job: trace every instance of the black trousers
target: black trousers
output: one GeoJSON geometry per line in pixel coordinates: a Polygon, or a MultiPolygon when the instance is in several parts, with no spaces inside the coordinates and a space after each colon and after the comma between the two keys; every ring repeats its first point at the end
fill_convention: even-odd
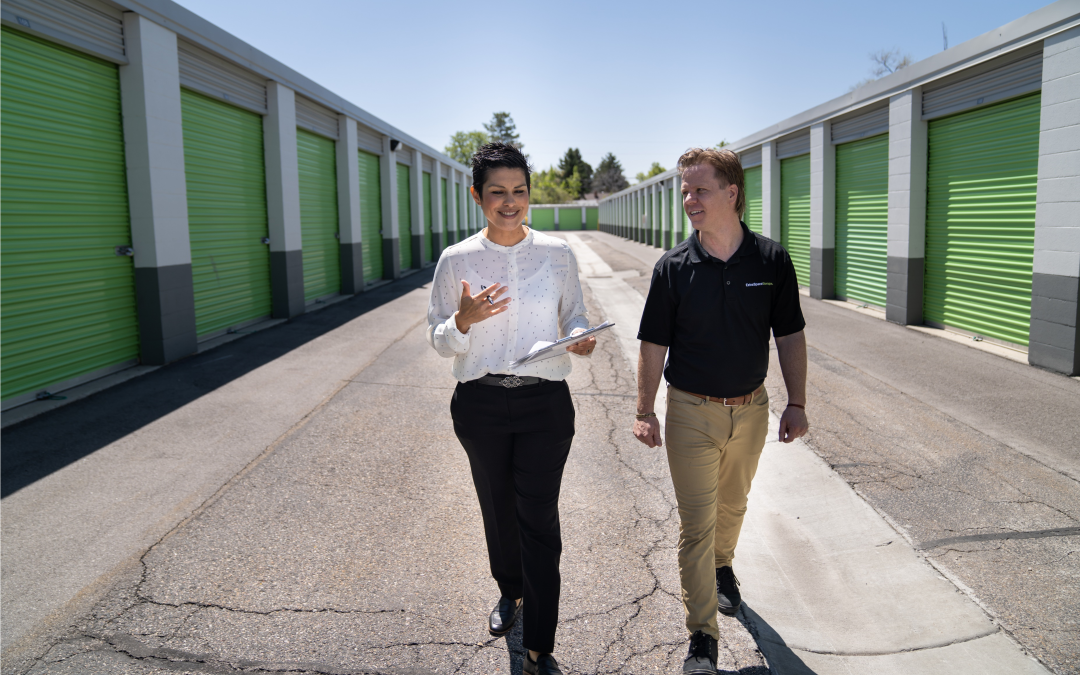
{"type": "Polygon", "coordinates": [[[558,503],[563,470],[573,439],[575,412],[567,384],[561,381],[551,381],[512,389],[472,383],[459,383],[452,398],[451,411],[456,433],[469,458],[472,475],[483,518],[491,571],[503,596],[522,599],[523,647],[545,654],[554,650],[561,582],[559,567],[562,547],[558,503]]]}

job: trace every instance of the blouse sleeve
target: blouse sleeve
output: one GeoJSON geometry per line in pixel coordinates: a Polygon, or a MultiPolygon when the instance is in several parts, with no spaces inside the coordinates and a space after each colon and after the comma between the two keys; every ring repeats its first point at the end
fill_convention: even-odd
{"type": "Polygon", "coordinates": [[[584,303],[577,262],[572,250],[569,245],[565,245],[565,251],[568,258],[568,269],[559,304],[559,321],[562,336],[569,336],[574,331],[580,329],[584,330],[589,327],[588,313],[584,303]]]}
{"type": "Polygon", "coordinates": [[[467,352],[470,346],[470,335],[458,330],[454,314],[458,309],[461,292],[460,284],[455,278],[452,262],[444,254],[438,261],[431,290],[428,313],[428,341],[440,356],[448,358],[467,352]]]}

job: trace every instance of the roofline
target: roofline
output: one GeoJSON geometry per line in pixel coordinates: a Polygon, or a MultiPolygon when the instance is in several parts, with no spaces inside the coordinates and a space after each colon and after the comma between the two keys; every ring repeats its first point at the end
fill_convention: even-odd
{"type": "Polygon", "coordinates": [[[831,118],[839,116],[936,80],[1045,39],[1055,34],[1080,25],[1080,3],[1076,0],[1060,0],[1002,26],[943,51],[827,102],[821,104],[732,143],[729,148],[736,152],[741,152],[831,118]]]}
{"type": "Polygon", "coordinates": [[[110,0],[125,10],[135,12],[173,31],[186,39],[268,79],[282,84],[334,111],[349,116],[374,130],[397,140],[471,177],[471,169],[410,135],[378,118],[214,24],[170,0],[110,0]]]}

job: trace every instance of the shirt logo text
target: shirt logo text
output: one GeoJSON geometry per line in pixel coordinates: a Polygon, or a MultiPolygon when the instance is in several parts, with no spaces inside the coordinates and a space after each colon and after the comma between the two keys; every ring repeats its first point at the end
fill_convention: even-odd
{"type": "Polygon", "coordinates": [[[746,287],[772,286],[774,284],[771,282],[757,282],[753,283],[746,283],[746,287]]]}

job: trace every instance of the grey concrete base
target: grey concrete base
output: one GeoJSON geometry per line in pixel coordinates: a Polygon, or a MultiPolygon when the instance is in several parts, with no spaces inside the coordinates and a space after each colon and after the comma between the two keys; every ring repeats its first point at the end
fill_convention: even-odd
{"type": "Polygon", "coordinates": [[[363,246],[360,242],[351,244],[343,243],[339,245],[340,257],[341,283],[340,292],[345,295],[352,295],[364,291],[363,246]]]}
{"type": "Polygon", "coordinates": [[[151,268],[135,268],[135,278],[137,309],[140,334],[140,357],[143,365],[162,365],[197,352],[197,340],[192,269],[190,264],[151,268]]]}
{"type": "Polygon", "coordinates": [[[821,249],[811,247],[810,291],[811,297],[818,299],[830,299],[835,297],[835,249],[831,248],[821,249]]]}
{"type": "Polygon", "coordinates": [[[292,318],[305,312],[302,250],[270,252],[271,271],[272,303],[272,318],[292,318]]]}
{"type": "Polygon", "coordinates": [[[1029,339],[1029,363],[1070,375],[1080,374],[1080,278],[1036,273],[1033,277],[1031,319],[1029,339]]]}
{"type": "Polygon", "coordinates": [[[422,269],[425,261],[423,255],[423,235],[411,234],[412,268],[417,269],[422,269]]]}
{"type": "Polygon", "coordinates": [[[889,321],[903,325],[917,325],[922,323],[923,287],[925,260],[921,258],[904,258],[889,256],[887,267],[887,296],[886,317],[889,321]]]}
{"type": "Polygon", "coordinates": [[[670,250],[673,245],[673,234],[670,230],[664,233],[664,250],[670,250]]]}
{"type": "Polygon", "coordinates": [[[396,238],[384,238],[382,251],[383,259],[383,278],[389,280],[397,279],[401,276],[400,261],[400,240],[396,238]]]}
{"type": "Polygon", "coordinates": [[[443,240],[444,234],[440,232],[433,233],[432,246],[432,261],[437,262],[440,257],[442,252],[445,247],[443,240]]]}

